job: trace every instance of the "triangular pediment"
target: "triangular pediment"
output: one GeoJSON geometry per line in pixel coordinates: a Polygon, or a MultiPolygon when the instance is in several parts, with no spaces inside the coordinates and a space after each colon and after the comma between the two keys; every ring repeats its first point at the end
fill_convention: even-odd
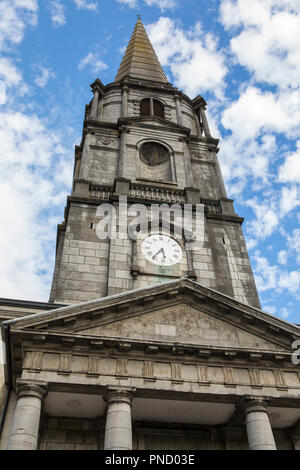
{"type": "Polygon", "coordinates": [[[186,279],[180,279],[161,284],[71,306],[11,321],[11,330],[46,332],[62,335],[101,339],[115,339],[127,341],[156,342],[197,347],[231,348],[241,350],[290,352],[292,339],[300,336],[300,328],[281,320],[258,309],[250,307],[220,293],[204,287],[197,283],[186,279]]]}
{"type": "Polygon", "coordinates": [[[211,314],[208,314],[201,309],[184,303],[178,305],[174,305],[130,318],[126,318],[122,320],[113,321],[108,324],[102,324],[88,328],[77,330],[77,333],[105,338],[117,338],[152,341],[163,341],[202,346],[230,348],[241,348],[263,350],[283,350],[285,349],[265,339],[259,335],[256,335],[247,331],[246,327],[238,327],[211,314]]]}

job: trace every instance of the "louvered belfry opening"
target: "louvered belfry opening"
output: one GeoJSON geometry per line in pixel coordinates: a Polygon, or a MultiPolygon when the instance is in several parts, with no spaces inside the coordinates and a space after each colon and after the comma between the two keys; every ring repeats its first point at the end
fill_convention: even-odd
{"type": "Polygon", "coordinates": [[[150,99],[148,98],[141,100],[140,105],[140,116],[149,116],[151,114],[150,105],[150,99]]]}
{"type": "Polygon", "coordinates": [[[160,118],[164,119],[164,106],[160,101],[150,98],[146,98],[141,100],[140,105],[140,116],[148,116],[153,115],[160,118]]]}
{"type": "Polygon", "coordinates": [[[164,119],[164,105],[159,101],[154,99],[153,101],[154,115],[163,119],[164,119]]]}

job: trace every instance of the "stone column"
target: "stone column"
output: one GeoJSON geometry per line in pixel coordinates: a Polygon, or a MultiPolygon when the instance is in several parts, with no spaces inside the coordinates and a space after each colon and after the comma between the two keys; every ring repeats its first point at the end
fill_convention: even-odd
{"type": "Polygon", "coordinates": [[[207,119],[206,117],[205,108],[203,106],[200,108],[200,112],[205,135],[207,137],[211,137],[211,135],[207,119]]]}
{"type": "Polygon", "coordinates": [[[276,450],[276,446],[267,411],[268,403],[259,397],[246,400],[243,406],[245,414],[245,421],[249,446],[249,450],[276,450]]]}
{"type": "Polygon", "coordinates": [[[96,88],[94,91],[94,94],[91,107],[90,118],[92,119],[96,119],[97,117],[98,106],[99,98],[99,89],[96,88]]]}
{"type": "Polygon", "coordinates": [[[103,97],[101,97],[98,107],[98,115],[97,117],[99,121],[102,121],[103,119],[103,110],[104,112],[103,103],[103,97]]]}
{"type": "Polygon", "coordinates": [[[132,450],[132,426],[131,409],[133,394],[133,390],[127,389],[109,389],[105,397],[107,404],[107,410],[105,434],[105,439],[104,450],[132,450]]]}
{"type": "Polygon", "coordinates": [[[12,427],[11,431],[9,435],[7,449],[10,450],[37,450],[38,438],[42,402],[47,392],[47,388],[46,383],[27,383],[19,381],[17,388],[17,402],[12,427]]]}
{"type": "Polygon", "coordinates": [[[199,120],[198,113],[199,112],[195,111],[193,112],[194,118],[197,134],[197,136],[200,137],[202,136],[202,132],[199,120]]]}
{"type": "Polygon", "coordinates": [[[153,98],[150,98],[150,115],[153,116],[154,116],[154,105],[153,98]]]}
{"type": "Polygon", "coordinates": [[[188,147],[188,141],[186,140],[183,141],[184,158],[184,162],[186,177],[186,186],[189,187],[193,187],[193,179],[192,166],[190,157],[190,153],[188,147]]]}
{"type": "Polygon", "coordinates": [[[126,135],[128,132],[127,128],[121,127],[120,130],[120,141],[119,152],[118,171],[118,176],[121,177],[125,177],[125,163],[126,143],[126,135]]]}
{"type": "Polygon", "coordinates": [[[179,95],[175,95],[175,103],[176,107],[177,121],[178,124],[182,125],[182,117],[181,106],[180,97],[179,95]]]}
{"type": "Polygon", "coordinates": [[[127,117],[128,115],[128,92],[129,88],[127,86],[123,86],[122,91],[122,107],[121,116],[123,117],[127,117]]]}
{"type": "Polygon", "coordinates": [[[219,190],[220,198],[227,198],[227,195],[223,177],[220,167],[219,160],[216,152],[212,152],[215,163],[216,173],[218,180],[219,190]]]}

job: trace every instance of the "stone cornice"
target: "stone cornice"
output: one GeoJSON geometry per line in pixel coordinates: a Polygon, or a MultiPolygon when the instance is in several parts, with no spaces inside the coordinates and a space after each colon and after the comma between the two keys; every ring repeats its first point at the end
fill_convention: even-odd
{"type": "Polygon", "coordinates": [[[92,90],[92,91],[94,94],[96,90],[97,91],[102,92],[104,88],[104,86],[100,79],[98,77],[90,86],[92,90]]]}
{"type": "Polygon", "coordinates": [[[238,348],[218,346],[202,346],[196,344],[126,338],[114,337],[102,337],[82,334],[29,330],[21,330],[15,329],[11,332],[12,344],[18,349],[21,342],[27,345],[31,344],[40,350],[47,352],[78,354],[105,354],[105,350],[114,351],[120,356],[124,355],[129,359],[134,359],[139,350],[139,359],[152,360],[161,360],[180,361],[186,363],[202,363],[203,360],[206,365],[240,366],[257,367],[270,367],[271,363],[281,369],[294,370],[298,369],[291,362],[292,353],[273,350],[261,350],[250,348],[238,348]]]}
{"type": "Polygon", "coordinates": [[[138,116],[136,117],[125,117],[118,120],[120,126],[128,125],[126,126],[133,125],[140,127],[149,128],[155,130],[162,130],[160,129],[166,130],[169,132],[173,132],[182,133],[189,136],[191,131],[192,130],[188,128],[175,123],[172,121],[168,121],[164,119],[161,119],[155,116],[151,116],[143,117],[138,116]],[[154,125],[148,121],[154,121],[158,123],[161,127],[154,125]]]}
{"type": "Polygon", "coordinates": [[[125,85],[130,89],[145,90],[156,93],[164,93],[174,95],[178,95],[183,98],[193,107],[193,100],[188,96],[177,88],[172,86],[170,83],[166,84],[160,83],[154,81],[144,80],[140,79],[140,80],[129,78],[131,77],[127,77],[123,80],[125,81],[115,82],[106,85],[103,90],[105,94],[105,92],[115,88],[120,89],[125,85]]]}
{"type": "MultiPolygon", "coordinates": [[[[11,330],[25,331],[34,327],[39,335],[55,331],[60,336],[69,336],[64,333],[64,325],[69,326],[67,330],[70,334],[70,322],[79,322],[76,327],[71,330],[78,339],[76,330],[94,326],[99,326],[137,316],[181,303],[191,306],[241,329],[267,340],[274,344],[275,354],[279,360],[282,355],[290,354],[292,341],[300,337],[300,328],[263,312],[260,310],[241,303],[234,299],[185,278],[177,279],[157,286],[153,286],[111,296],[93,301],[61,308],[52,312],[33,315],[16,320],[11,320],[4,323],[10,324],[11,330]],[[283,350],[278,351],[277,346],[280,346],[283,350]]],[[[263,351],[256,351],[259,355],[263,351]]]]}
{"type": "Polygon", "coordinates": [[[214,214],[206,213],[206,217],[209,219],[221,220],[222,221],[234,222],[239,224],[242,225],[244,221],[244,218],[238,216],[230,215],[218,214],[214,214]]]}

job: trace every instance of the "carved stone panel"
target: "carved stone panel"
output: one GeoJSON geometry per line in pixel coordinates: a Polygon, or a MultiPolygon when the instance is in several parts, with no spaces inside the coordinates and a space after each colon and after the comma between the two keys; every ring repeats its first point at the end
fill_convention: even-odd
{"type": "Polygon", "coordinates": [[[29,371],[35,373],[40,371],[42,369],[43,359],[43,352],[35,351],[29,351],[31,352],[27,352],[25,357],[24,364],[24,368],[31,370],[29,371]]]}
{"type": "Polygon", "coordinates": [[[171,363],[171,378],[172,382],[178,383],[182,383],[183,381],[181,374],[181,364],[177,364],[171,363]]]}
{"type": "Polygon", "coordinates": [[[127,364],[127,360],[125,359],[117,359],[116,364],[116,375],[123,378],[127,378],[128,376],[127,364]]]}
{"type": "Polygon", "coordinates": [[[154,363],[149,361],[144,361],[143,366],[143,371],[142,373],[145,381],[155,381],[156,379],[154,375],[154,363]]]}
{"type": "Polygon", "coordinates": [[[236,382],[235,378],[234,369],[230,367],[231,368],[228,368],[224,367],[223,370],[224,378],[224,382],[225,386],[234,387],[235,387],[236,384],[234,383],[236,382]]]}
{"type": "Polygon", "coordinates": [[[88,368],[87,375],[90,376],[97,376],[101,373],[99,372],[100,368],[100,359],[96,357],[89,357],[88,360],[88,368]]]}
{"type": "Polygon", "coordinates": [[[72,355],[64,354],[60,354],[60,359],[59,363],[58,374],[63,375],[67,375],[71,373],[71,365],[72,355]]]}
{"type": "Polygon", "coordinates": [[[205,365],[198,365],[197,367],[198,383],[201,384],[207,384],[209,383],[208,378],[208,367],[205,365]]]}
{"type": "Polygon", "coordinates": [[[252,388],[262,388],[263,385],[261,375],[261,371],[258,369],[249,369],[250,383],[252,388]]]}

